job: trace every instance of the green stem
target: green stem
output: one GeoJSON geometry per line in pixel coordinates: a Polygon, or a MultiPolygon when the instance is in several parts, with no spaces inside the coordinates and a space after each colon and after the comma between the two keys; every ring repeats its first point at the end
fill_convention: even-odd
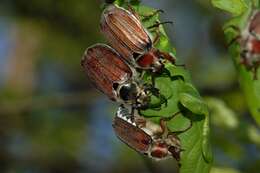
{"type": "MultiPolygon", "coordinates": [[[[248,105],[250,113],[260,127],[260,80],[254,80],[252,76],[252,72],[246,70],[243,66],[244,65],[236,64],[237,66],[238,75],[239,81],[241,88],[242,89],[245,96],[246,101],[248,105]]],[[[259,74],[258,75],[259,77],[259,74]]]]}

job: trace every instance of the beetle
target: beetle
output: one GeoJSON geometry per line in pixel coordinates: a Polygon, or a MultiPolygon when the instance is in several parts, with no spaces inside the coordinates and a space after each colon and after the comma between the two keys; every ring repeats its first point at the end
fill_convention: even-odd
{"type": "MultiPolygon", "coordinates": [[[[132,12],[120,7],[118,7],[115,5],[109,5],[103,12],[101,18],[100,27],[101,25],[101,30],[104,35],[113,48],[117,50],[128,62],[132,64],[135,68],[145,70],[149,70],[156,73],[161,71],[164,66],[163,61],[167,60],[175,64],[175,58],[167,52],[163,52],[153,47],[153,43],[147,31],[143,26],[136,13],[132,12]]],[[[159,26],[158,24],[155,25],[159,26]]]]}
{"type": "Polygon", "coordinates": [[[91,81],[96,87],[99,90],[108,96],[112,100],[121,103],[133,106],[133,108],[140,107],[144,107],[148,104],[150,100],[149,91],[149,87],[142,83],[142,81],[137,78],[137,73],[134,68],[128,65],[114,49],[104,44],[96,44],[86,49],[83,57],[81,61],[81,65],[83,69],[91,81]]]}
{"type": "Polygon", "coordinates": [[[258,68],[260,65],[260,11],[258,10],[253,10],[253,11],[249,17],[245,28],[241,32],[239,28],[238,28],[234,26],[231,27],[238,31],[242,33],[241,34],[231,41],[229,45],[236,41],[240,44],[241,50],[240,54],[241,60],[241,64],[244,64],[247,70],[251,70],[253,72],[255,81],[257,78],[257,72],[258,68]]]}
{"type": "MultiPolygon", "coordinates": [[[[182,150],[181,147],[180,141],[175,132],[171,133],[166,127],[165,120],[161,119],[160,125],[153,122],[138,115],[134,115],[134,121],[131,117],[127,108],[120,106],[118,109],[112,125],[116,134],[119,139],[125,143],[131,148],[135,150],[139,153],[146,155],[151,158],[157,161],[167,159],[173,157],[178,161],[180,161],[180,154],[182,150]]],[[[179,113],[174,114],[171,118],[179,114],[181,112],[177,112],[179,113]]],[[[188,130],[189,128],[188,128],[181,132],[188,130]]],[[[180,131],[177,132],[180,133],[180,131]]]]}
{"type": "Polygon", "coordinates": [[[248,68],[246,69],[252,70],[254,74],[254,79],[257,79],[257,70],[260,64],[260,11],[258,10],[254,10],[251,16],[246,28],[242,33],[242,37],[240,43],[242,47],[242,53],[241,55],[243,59],[242,58],[242,63],[248,68]]]}

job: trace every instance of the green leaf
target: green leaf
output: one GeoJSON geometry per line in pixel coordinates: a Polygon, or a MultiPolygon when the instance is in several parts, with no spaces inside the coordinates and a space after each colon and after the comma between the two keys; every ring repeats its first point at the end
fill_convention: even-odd
{"type": "MultiPolygon", "coordinates": [[[[161,106],[161,104],[165,103],[165,99],[170,99],[168,98],[172,97],[172,93],[171,82],[170,78],[163,76],[158,76],[160,77],[155,77],[155,88],[159,90],[160,92],[160,93],[159,97],[154,95],[151,96],[151,100],[148,106],[150,107],[148,108],[154,108],[156,109],[161,106]]],[[[149,82],[150,79],[151,81],[151,77],[148,77],[146,73],[144,80],[147,82],[149,82]]]]}
{"type": "Polygon", "coordinates": [[[204,115],[208,114],[208,108],[207,106],[202,100],[187,93],[181,93],[179,96],[180,101],[183,106],[188,109],[195,114],[204,115]]]}
{"type": "Polygon", "coordinates": [[[234,15],[235,16],[241,15],[248,7],[245,1],[243,0],[211,0],[211,1],[213,5],[214,6],[218,8],[228,12],[234,15]]]}
{"type": "Polygon", "coordinates": [[[189,83],[185,83],[181,89],[182,92],[179,94],[179,98],[182,105],[189,110],[195,114],[203,115],[207,115],[208,113],[208,108],[206,104],[204,102],[200,96],[198,92],[193,86],[193,85],[189,83]]]}
{"type": "Polygon", "coordinates": [[[208,149],[210,150],[205,149],[202,148],[209,145],[208,141],[204,139],[203,132],[203,121],[195,121],[193,124],[192,128],[186,132],[179,135],[181,139],[183,151],[181,157],[181,164],[180,173],[208,173],[210,169],[211,163],[206,159],[205,158],[205,154],[207,158],[211,153],[210,146],[208,149]]]}
{"type": "MultiPolygon", "coordinates": [[[[161,100],[157,97],[157,101],[152,101],[152,103],[157,103],[144,110],[140,110],[140,114],[158,123],[161,117],[171,117],[174,113],[181,112],[179,114],[167,122],[167,126],[170,131],[174,132],[187,129],[192,124],[191,128],[184,132],[178,135],[181,141],[181,148],[185,150],[181,152],[181,161],[180,173],[208,173],[211,165],[212,157],[209,140],[209,126],[207,116],[208,118],[208,110],[206,104],[204,103],[195,87],[191,83],[190,75],[185,68],[168,63],[166,63],[164,72],[155,76],[155,87],[159,90],[161,95],[165,96],[167,103],[160,102],[161,100]]],[[[155,22],[159,22],[159,14],[146,18],[157,10],[144,6],[134,6],[134,8],[141,17],[144,27],[154,26],[155,22]]],[[[175,50],[170,43],[166,33],[162,25],[159,27],[160,37],[159,42],[154,46],[158,49],[169,53],[175,56],[175,50]]],[[[145,82],[150,83],[151,77],[149,73],[146,73],[144,78],[145,82]]],[[[155,32],[149,30],[152,36],[155,36],[155,32]]],[[[156,97],[152,96],[152,100],[156,100],[156,97]]]]}
{"type": "Polygon", "coordinates": [[[199,98],[197,99],[201,99],[201,98],[199,93],[194,86],[190,83],[184,83],[184,84],[181,89],[182,94],[183,93],[187,93],[193,96],[199,98]]]}
{"type": "Polygon", "coordinates": [[[158,88],[161,93],[163,93],[163,97],[164,96],[168,99],[172,97],[173,93],[173,92],[172,88],[173,89],[171,85],[172,83],[171,79],[168,77],[167,77],[161,76],[163,77],[159,77],[155,78],[155,88],[158,88]]]}
{"type": "Polygon", "coordinates": [[[161,98],[153,95],[151,97],[151,101],[150,101],[148,106],[150,107],[148,108],[154,108],[155,109],[159,107],[160,107],[163,102],[161,98]]]}
{"type": "Polygon", "coordinates": [[[202,136],[203,134],[202,141],[202,150],[203,156],[206,162],[210,164],[213,160],[213,156],[211,151],[211,147],[209,139],[210,130],[209,125],[209,117],[207,113],[205,116],[205,120],[203,125],[202,136]]]}
{"type": "Polygon", "coordinates": [[[155,44],[157,45],[155,45],[158,49],[162,51],[171,53],[174,58],[175,56],[175,49],[173,49],[171,44],[170,43],[169,38],[165,35],[161,34],[163,35],[160,35],[160,41],[155,44]]]}
{"type": "Polygon", "coordinates": [[[171,77],[175,77],[179,76],[183,78],[183,80],[188,81],[192,80],[191,79],[189,74],[187,70],[183,67],[174,65],[170,63],[167,63],[166,62],[165,67],[169,72],[171,77]]]}
{"type": "Polygon", "coordinates": [[[191,124],[191,120],[182,114],[178,114],[177,116],[172,119],[172,120],[167,123],[167,125],[171,132],[182,131],[188,128],[191,124]]]}
{"type": "MultiPolygon", "coordinates": [[[[177,80],[171,81],[170,78],[167,78],[161,77],[156,79],[155,84],[156,88],[158,88],[160,92],[160,94],[167,96],[163,91],[164,90],[171,91],[171,97],[168,97],[167,102],[167,104],[163,104],[159,109],[157,108],[153,108],[140,111],[142,112],[140,113],[144,116],[150,117],[148,116],[156,116],[169,117],[173,115],[175,113],[179,111],[180,111],[178,104],[179,100],[178,99],[178,92],[183,84],[183,81],[179,80],[177,80]],[[166,85],[163,85],[163,82],[160,81],[163,80],[164,82],[168,80],[165,79],[167,79],[171,82],[166,85]],[[157,83],[160,83],[160,85],[157,85],[157,83]],[[161,90],[162,88],[163,90],[161,90]]],[[[168,96],[170,96],[169,94],[168,96]]]]}

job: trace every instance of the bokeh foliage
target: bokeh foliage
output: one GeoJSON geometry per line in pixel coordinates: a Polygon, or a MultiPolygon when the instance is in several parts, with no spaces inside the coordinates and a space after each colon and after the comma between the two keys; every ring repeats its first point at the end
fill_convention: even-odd
{"type": "MultiPolygon", "coordinates": [[[[258,0],[234,0],[232,3],[230,2],[218,0],[212,0],[213,5],[232,14],[234,18],[227,22],[224,27],[224,31],[228,42],[229,43],[240,35],[247,26],[250,19],[250,15],[252,14],[254,9],[259,9],[259,4],[258,0]],[[239,28],[239,31],[233,28],[239,28]]],[[[254,80],[254,74],[252,70],[248,70],[241,62],[241,49],[237,41],[233,43],[235,44],[230,45],[229,50],[239,75],[238,78],[242,89],[245,95],[250,111],[256,122],[260,125],[260,80],[254,80]]],[[[257,76],[260,76],[260,70],[256,70],[257,76]]]]}

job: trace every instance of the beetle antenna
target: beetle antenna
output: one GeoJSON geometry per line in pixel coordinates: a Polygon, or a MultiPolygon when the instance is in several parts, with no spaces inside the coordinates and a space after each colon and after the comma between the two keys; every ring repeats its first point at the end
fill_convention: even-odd
{"type": "Polygon", "coordinates": [[[131,106],[130,118],[133,123],[135,120],[134,115],[136,107],[135,103],[134,105],[133,103],[131,106]]]}

